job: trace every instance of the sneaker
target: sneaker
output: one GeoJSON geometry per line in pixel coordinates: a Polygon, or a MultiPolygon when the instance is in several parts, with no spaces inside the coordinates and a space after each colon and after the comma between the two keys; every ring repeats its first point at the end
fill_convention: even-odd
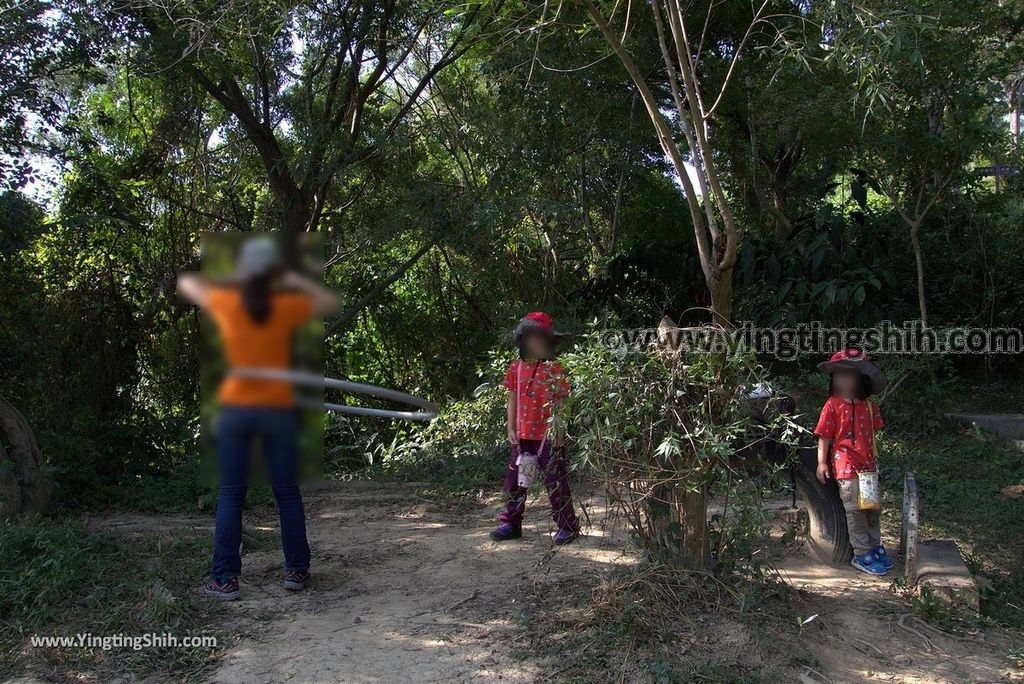
{"type": "Polygon", "coordinates": [[[514,526],[510,523],[501,523],[498,527],[493,530],[490,534],[491,539],[495,541],[503,541],[511,539],[518,539],[522,537],[522,532],[521,527],[514,526]]]}
{"type": "Polygon", "coordinates": [[[875,554],[871,551],[861,555],[855,555],[851,561],[851,565],[865,573],[880,576],[886,574],[889,568],[881,564],[875,554]]]}
{"type": "Polygon", "coordinates": [[[881,565],[887,569],[891,569],[894,565],[894,561],[887,554],[884,545],[880,544],[873,549],[873,552],[880,565],[881,565]]]}
{"type": "Polygon", "coordinates": [[[238,599],[240,594],[238,577],[232,577],[220,582],[212,577],[208,577],[203,584],[203,589],[206,595],[212,598],[223,601],[229,601],[238,599]]]}
{"type": "Polygon", "coordinates": [[[300,591],[304,589],[311,578],[311,574],[309,570],[298,571],[293,569],[292,571],[286,571],[284,577],[284,589],[292,591],[300,591]]]}
{"type": "Polygon", "coordinates": [[[578,538],[579,534],[577,530],[570,528],[559,528],[554,537],[554,543],[557,545],[562,545],[567,544],[578,538]]]}

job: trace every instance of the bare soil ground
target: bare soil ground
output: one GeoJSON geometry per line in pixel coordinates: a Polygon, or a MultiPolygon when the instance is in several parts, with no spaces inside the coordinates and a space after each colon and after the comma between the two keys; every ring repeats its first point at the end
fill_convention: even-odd
{"type": "MultiPolygon", "coordinates": [[[[871,578],[851,568],[835,568],[813,563],[806,556],[792,556],[779,563],[777,569],[788,584],[799,590],[820,617],[804,628],[806,646],[821,666],[814,668],[832,682],[898,682],[902,683],[949,682],[1007,682],[1024,681],[1024,671],[1015,666],[1011,653],[1021,647],[1020,636],[1006,630],[996,629],[963,631],[956,634],[938,629],[914,615],[908,603],[890,590],[891,578],[871,578]]],[[[821,681],[805,670],[805,675],[812,675],[810,681],[821,681]]],[[[896,575],[901,569],[898,565],[891,574],[896,575]]]]}
{"type": "MultiPolygon", "coordinates": [[[[235,635],[208,677],[209,682],[440,682],[657,681],[649,662],[632,650],[610,652],[598,629],[591,636],[572,632],[573,611],[585,611],[592,592],[617,569],[637,562],[626,550],[625,532],[591,499],[589,535],[578,544],[552,549],[545,501],[531,501],[523,540],[496,544],[488,538],[499,503],[430,501],[417,495],[417,486],[391,483],[324,483],[306,492],[309,533],[314,556],[314,583],[308,591],[296,595],[281,588],[281,557],[277,549],[243,552],[242,600],[222,605],[226,631],[235,635]],[[537,604],[550,599],[558,611],[537,611],[537,604]]],[[[707,622],[693,637],[671,649],[712,663],[743,659],[745,670],[757,681],[759,657],[771,662],[772,681],[827,682],[985,682],[1024,681],[1011,655],[1022,648],[1018,634],[996,629],[952,636],[914,618],[907,603],[890,590],[890,580],[866,578],[852,570],[824,567],[792,551],[777,565],[782,577],[793,589],[792,614],[777,621],[786,626],[768,635],[723,616],[707,622]],[[801,628],[799,620],[818,615],[801,628]]],[[[91,520],[93,527],[128,535],[187,529],[210,530],[212,519],[186,516],[159,518],[116,515],[91,520]]],[[[262,509],[247,515],[246,526],[277,530],[274,510],[262,509]]]]}

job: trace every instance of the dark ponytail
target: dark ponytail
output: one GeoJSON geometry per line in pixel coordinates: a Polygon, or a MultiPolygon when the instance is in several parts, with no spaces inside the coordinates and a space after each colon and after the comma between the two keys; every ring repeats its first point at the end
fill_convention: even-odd
{"type": "Polygon", "coordinates": [[[250,317],[258,324],[265,324],[271,313],[271,274],[251,278],[243,282],[241,287],[243,304],[250,317]]]}

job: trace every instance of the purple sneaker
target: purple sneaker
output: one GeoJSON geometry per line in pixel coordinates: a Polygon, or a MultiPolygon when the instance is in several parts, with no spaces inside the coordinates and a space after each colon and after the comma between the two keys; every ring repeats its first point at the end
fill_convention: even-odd
{"type": "Polygon", "coordinates": [[[291,591],[300,591],[305,589],[311,577],[309,569],[301,571],[294,570],[285,572],[284,581],[284,589],[291,591]]]}
{"type": "Polygon", "coordinates": [[[559,528],[554,537],[554,543],[557,545],[565,545],[577,539],[579,535],[579,531],[571,528],[559,528]]]}
{"type": "Polygon", "coordinates": [[[493,530],[490,534],[491,539],[495,541],[503,541],[511,539],[518,539],[522,537],[522,532],[521,527],[514,526],[510,523],[501,523],[498,527],[493,530]]]}
{"type": "Polygon", "coordinates": [[[203,589],[207,596],[218,600],[225,601],[237,600],[240,594],[238,577],[232,577],[220,582],[212,577],[208,577],[203,584],[203,589]]]}

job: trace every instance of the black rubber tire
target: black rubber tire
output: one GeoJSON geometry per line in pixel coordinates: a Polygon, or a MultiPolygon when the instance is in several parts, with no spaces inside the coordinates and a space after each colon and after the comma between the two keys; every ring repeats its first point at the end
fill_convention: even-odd
{"type": "Polygon", "coordinates": [[[816,453],[812,450],[810,454],[804,453],[806,446],[801,452],[801,463],[795,469],[794,478],[797,492],[805,504],[808,522],[806,533],[806,545],[808,553],[819,562],[835,565],[845,565],[851,560],[853,552],[849,541],[845,510],[839,495],[838,486],[833,478],[824,485],[817,480],[814,465],[808,466],[808,456],[814,457],[812,462],[816,465],[816,453]]]}

